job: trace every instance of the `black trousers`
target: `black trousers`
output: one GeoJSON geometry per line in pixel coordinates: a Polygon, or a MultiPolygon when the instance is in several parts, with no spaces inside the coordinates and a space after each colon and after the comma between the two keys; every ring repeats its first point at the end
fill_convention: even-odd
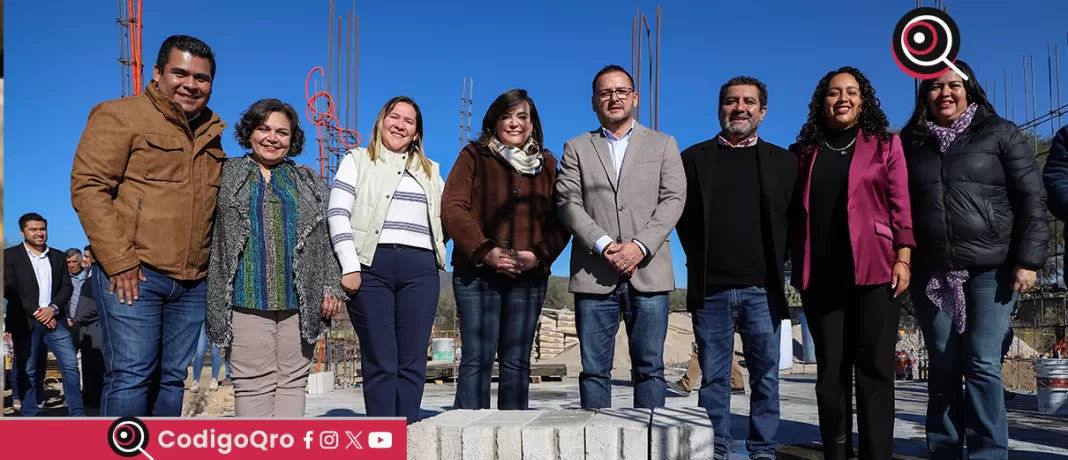
{"type": "Polygon", "coordinates": [[[889,284],[859,286],[829,283],[813,287],[802,293],[803,306],[814,341],[817,360],[817,379],[816,390],[820,429],[826,459],[849,459],[852,455],[852,393],[855,372],[858,429],[859,435],[859,458],[867,460],[891,459],[895,418],[894,393],[895,349],[900,306],[893,299],[889,284]]]}

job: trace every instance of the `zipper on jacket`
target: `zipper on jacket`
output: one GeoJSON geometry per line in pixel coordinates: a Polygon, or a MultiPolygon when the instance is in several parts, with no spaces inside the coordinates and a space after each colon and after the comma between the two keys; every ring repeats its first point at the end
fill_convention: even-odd
{"type": "Polygon", "coordinates": [[[134,228],[132,242],[135,247],[137,246],[136,241],[136,237],[138,232],[139,226],[139,221],[141,213],[142,208],[143,198],[138,198],[137,211],[135,217],[135,226],[134,228]]]}
{"type": "Polygon", "coordinates": [[[952,242],[953,238],[951,224],[949,217],[948,201],[947,196],[947,183],[945,159],[950,150],[947,148],[946,153],[941,153],[940,162],[940,169],[941,181],[940,186],[942,190],[943,214],[943,220],[946,226],[946,245],[949,258],[949,265],[951,269],[955,262],[955,256],[952,242]]]}

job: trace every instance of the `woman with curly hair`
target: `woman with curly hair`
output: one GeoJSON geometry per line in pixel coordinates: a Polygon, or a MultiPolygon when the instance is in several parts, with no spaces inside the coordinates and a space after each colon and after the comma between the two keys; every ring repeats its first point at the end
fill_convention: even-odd
{"type": "Polygon", "coordinates": [[[1009,458],[1001,363],[1002,345],[1017,295],[1028,291],[1036,282],[1036,271],[1045,265],[1051,236],[1047,218],[1046,196],[1038,163],[1023,133],[1012,122],[998,116],[968,64],[959,60],[954,63],[968,79],[953,71],[920,83],[914,113],[903,134],[916,227],[917,255],[911,296],[930,356],[929,395],[926,423],[927,445],[933,459],[959,459],[966,443],[969,458],[1009,458]]]}
{"type": "Polygon", "coordinates": [[[207,288],[207,331],[211,345],[229,347],[234,389],[235,417],[304,417],[305,393],[315,343],[326,331],[326,320],[338,313],[346,297],[340,284],[340,266],[331,249],[326,216],[329,191],[324,181],[310,168],[299,166],[291,159],[302,152],[305,138],[294,108],[278,99],[261,99],[246,110],[235,127],[235,138],[240,146],[251,153],[224,161],[213,233],[207,288]]]}
{"type": "Polygon", "coordinates": [[[913,242],[907,174],[900,138],[887,132],[889,124],[869,80],[856,68],[842,67],[825,75],[817,85],[810,103],[808,120],[790,149],[800,156],[798,205],[792,219],[794,231],[792,284],[801,292],[804,310],[813,335],[817,358],[817,402],[825,459],[844,459],[853,457],[851,392],[855,373],[860,459],[891,459],[893,443],[895,347],[899,310],[892,300],[907,289],[910,277],[910,259],[913,242]]]}

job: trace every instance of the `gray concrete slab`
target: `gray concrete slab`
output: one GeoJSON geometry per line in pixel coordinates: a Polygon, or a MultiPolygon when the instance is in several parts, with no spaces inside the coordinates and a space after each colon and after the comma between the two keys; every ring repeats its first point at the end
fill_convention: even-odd
{"type": "Polygon", "coordinates": [[[649,455],[648,431],[653,412],[649,409],[623,408],[598,410],[586,426],[586,458],[591,459],[618,460],[649,460],[649,455]]]}
{"type": "Polygon", "coordinates": [[[714,452],[714,431],[705,409],[698,407],[666,407],[653,410],[650,436],[653,441],[651,458],[667,458],[684,460],[713,458],[714,452]],[[666,442],[658,446],[657,438],[662,438],[666,442]]]}
{"type": "Polygon", "coordinates": [[[585,426],[595,413],[593,411],[556,409],[547,411],[524,426],[522,431],[524,460],[585,460],[585,426]]]}

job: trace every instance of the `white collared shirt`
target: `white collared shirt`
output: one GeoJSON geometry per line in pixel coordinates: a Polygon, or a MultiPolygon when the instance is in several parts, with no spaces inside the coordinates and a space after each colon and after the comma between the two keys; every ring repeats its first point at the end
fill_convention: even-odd
{"type": "Polygon", "coordinates": [[[621,170],[633,128],[634,123],[632,119],[631,125],[622,137],[618,138],[610,131],[602,126],[602,131],[605,135],[608,142],[609,147],[613,163],[615,175],[615,180],[617,184],[619,179],[621,170]]]}
{"type": "Polygon", "coordinates": [[[52,301],[52,271],[48,255],[49,250],[46,245],[45,251],[39,256],[33,254],[28,245],[24,243],[24,247],[30,260],[34,270],[39,289],[39,307],[49,307],[52,301]]]}
{"type": "MultiPolygon", "coordinates": [[[[629,143],[634,127],[634,122],[632,119],[630,126],[622,137],[618,138],[610,131],[602,126],[602,131],[605,136],[608,143],[615,173],[615,180],[617,184],[619,180],[622,167],[629,143]]],[[[604,249],[613,242],[612,238],[608,235],[604,235],[595,242],[594,246],[594,250],[599,254],[603,253],[604,249]]],[[[633,240],[638,246],[644,255],[648,256],[648,251],[644,244],[637,240],[633,240]]]]}

